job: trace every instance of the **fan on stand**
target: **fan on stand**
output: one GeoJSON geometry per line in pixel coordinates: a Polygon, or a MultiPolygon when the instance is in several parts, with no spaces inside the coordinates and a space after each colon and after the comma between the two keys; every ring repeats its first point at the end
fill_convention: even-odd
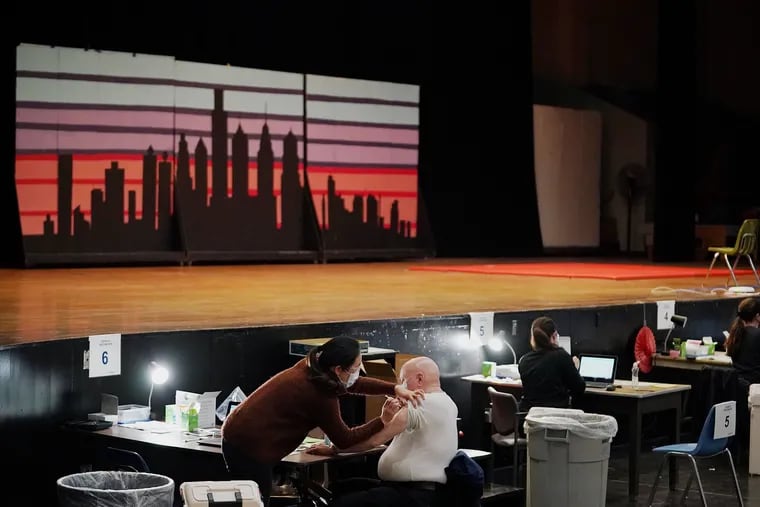
{"type": "Polygon", "coordinates": [[[646,168],[642,165],[638,163],[628,163],[621,168],[617,176],[617,192],[626,200],[627,210],[627,232],[626,252],[631,253],[631,244],[632,226],[631,228],[633,206],[639,202],[645,197],[648,184],[648,176],[646,168]]]}

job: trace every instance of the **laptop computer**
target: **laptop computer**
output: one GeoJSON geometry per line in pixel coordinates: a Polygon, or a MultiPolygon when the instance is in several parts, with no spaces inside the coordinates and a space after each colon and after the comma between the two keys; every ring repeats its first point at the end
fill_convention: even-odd
{"type": "Polygon", "coordinates": [[[617,356],[586,354],[582,354],[579,359],[580,360],[579,373],[586,383],[587,387],[604,388],[613,383],[615,378],[617,365],[617,356]]]}
{"type": "Polygon", "coordinates": [[[199,439],[197,443],[200,445],[213,447],[217,447],[222,448],[222,437],[207,437],[205,438],[199,439]]]}

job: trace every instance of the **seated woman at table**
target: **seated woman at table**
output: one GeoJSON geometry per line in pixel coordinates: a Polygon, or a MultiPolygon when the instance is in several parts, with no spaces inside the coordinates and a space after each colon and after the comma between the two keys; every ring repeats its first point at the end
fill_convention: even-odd
{"type": "Polygon", "coordinates": [[[258,484],[264,502],[267,506],[271,490],[274,465],[297,448],[311,429],[318,427],[340,448],[356,447],[384,428],[385,422],[390,420],[384,405],[383,415],[357,427],[348,427],[341,417],[339,397],[348,394],[381,395],[395,395],[402,403],[411,402],[415,405],[424,395],[421,390],[411,390],[404,386],[381,380],[358,376],[362,366],[359,342],[351,337],[338,336],[311,350],[307,357],[271,378],[252,393],[226,418],[222,427],[222,449],[225,462],[232,479],[253,480],[258,484]]]}
{"type": "Polygon", "coordinates": [[[558,345],[558,333],[555,323],[551,318],[544,316],[534,320],[531,326],[531,334],[530,343],[532,350],[521,358],[518,366],[523,388],[523,392],[519,407],[521,411],[527,411],[534,406],[564,408],[569,408],[572,397],[577,397],[583,394],[585,390],[585,382],[578,372],[578,359],[569,355],[563,348],[558,345]]]}
{"type": "Polygon", "coordinates": [[[737,431],[740,437],[746,438],[748,434],[747,428],[749,424],[749,409],[747,403],[750,384],[760,383],[760,300],[755,298],[747,298],[742,300],[738,306],[737,314],[732,323],[725,343],[726,353],[731,357],[733,366],[737,374],[738,389],[737,396],[737,431]]]}

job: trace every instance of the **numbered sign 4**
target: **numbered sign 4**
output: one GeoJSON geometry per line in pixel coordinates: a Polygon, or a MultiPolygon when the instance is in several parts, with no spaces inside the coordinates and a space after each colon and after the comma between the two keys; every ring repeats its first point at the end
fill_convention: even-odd
{"type": "Polygon", "coordinates": [[[736,401],[728,401],[715,405],[714,439],[721,439],[731,437],[735,435],[736,423],[736,401]]]}

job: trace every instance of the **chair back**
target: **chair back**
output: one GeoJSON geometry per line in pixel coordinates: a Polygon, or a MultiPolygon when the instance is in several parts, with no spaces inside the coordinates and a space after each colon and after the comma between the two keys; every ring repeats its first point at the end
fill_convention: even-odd
{"type": "Polygon", "coordinates": [[[716,454],[724,450],[729,445],[730,437],[714,439],[714,432],[716,405],[713,405],[710,410],[703,425],[696,447],[690,454],[694,456],[708,456],[716,454]]]}
{"type": "Polygon", "coordinates": [[[737,235],[736,246],[737,255],[753,255],[756,251],[758,235],[760,231],[760,219],[747,219],[742,224],[737,235]]]}
{"type": "Polygon", "coordinates": [[[491,409],[491,422],[493,427],[496,432],[502,435],[508,435],[518,431],[518,404],[516,399],[512,394],[499,391],[489,386],[488,391],[492,406],[491,409]]]}

